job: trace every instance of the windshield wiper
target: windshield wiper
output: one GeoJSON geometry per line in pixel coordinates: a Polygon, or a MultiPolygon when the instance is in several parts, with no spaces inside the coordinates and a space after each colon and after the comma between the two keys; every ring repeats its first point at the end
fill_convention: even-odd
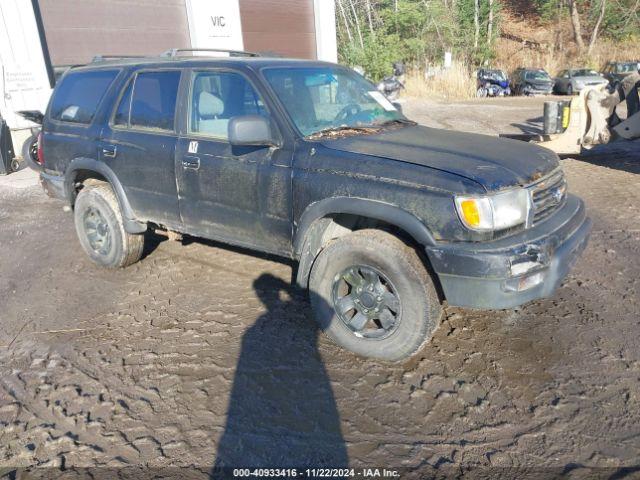
{"type": "Polygon", "coordinates": [[[334,127],[329,127],[309,135],[306,137],[312,139],[334,134],[339,135],[340,133],[345,134],[373,133],[382,128],[393,125],[417,125],[417,122],[401,118],[386,121],[381,123],[359,126],[348,126],[346,125],[334,127]]]}
{"type": "Polygon", "coordinates": [[[374,126],[381,127],[398,124],[399,125],[417,125],[417,122],[404,118],[397,118],[399,119],[394,119],[388,120],[374,126]]]}
{"type": "Polygon", "coordinates": [[[307,136],[307,138],[319,138],[327,135],[343,133],[370,133],[372,129],[379,127],[377,125],[365,126],[350,126],[342,125],[344,126],[333,127],[329,127],[318,131],[307,136]]]}

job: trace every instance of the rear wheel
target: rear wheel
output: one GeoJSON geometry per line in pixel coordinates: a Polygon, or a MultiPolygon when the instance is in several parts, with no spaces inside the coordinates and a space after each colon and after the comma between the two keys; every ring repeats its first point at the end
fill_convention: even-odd
{"type": "Polygon", "coordinates": [[[122,214],[116,197],[110,185],[102,183],[83,188],[78,195],[75,204],[74,218],[77,233],[81,246],[93,261],[102,266],[112,268],[126,267],[138,261],[142,254],[144,246],[144,234],[130,234],[125,231],[122,214]]]}
{"type": "Polygon", "coordinates": [[[439,322],[442,312],[433,282],[416,251],[390,233],[376,230],[362,230],[333,241],[319,253],[312,269],[309,284],[312,305],[316,318],[324,332],[337,344],[360,355],[391,361],[401,360],[414,354],[432,335],[439,322]]]}

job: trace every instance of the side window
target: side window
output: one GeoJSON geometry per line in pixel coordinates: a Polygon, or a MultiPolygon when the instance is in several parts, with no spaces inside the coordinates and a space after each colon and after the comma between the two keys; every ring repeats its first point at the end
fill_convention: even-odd
{"type": "MultiPolygon", "coordinates": [[[[174,130],[174,122],[176,101],[180,77],[180,71],[158,71],[156,72],[144,72],[138,73],[133,84],[130,102],[129,123],[131,127],[170,131],[174,130]]],[[[120,122],[124,122],[127,115],[127,106],[125,102],[120,103],[116,117],[121,110],[120,122]]]]}
{"type": "Polygon", "coordinates": [[[207,135],[224,140],[228,139],[228,123],[231,118],[244,115],[267,115],[264,103],[249,81],[239,74],[231,72],[196,72],[192,78],[189,123],[189,132],[207,135]]]}
{"type": "Polygon", "coordinates": [[[90,124],[93,119],[99,104],[111,83],[118,74],[118,70],[102,70],[96,71],[69,73],[63,79],[61,84],[57,87],[51,104],[50,115],[52,119],[66,122],[82,124],[90,124]]]}
{"type": "Polygon", "coordinates": [[[128,126],[129,122],[130,109],[131,105],[131,96],[134,82],[132,79],[128,84],[124,93],[122,96],[114,117],[114,124],[122,126],[128,126]]]}

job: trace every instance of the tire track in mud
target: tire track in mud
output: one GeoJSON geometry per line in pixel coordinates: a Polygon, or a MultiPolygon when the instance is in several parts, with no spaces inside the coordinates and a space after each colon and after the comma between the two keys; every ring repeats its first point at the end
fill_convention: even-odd
{"type": "MultiPolygon", "coordinates": [[[[635,345],[639,328],[640,219],[631,214],[640,199],[639,175],[626,159],[605,164],[563,160],[571,190],[585,197],[595,224],[591,242],[582,260],[553,299],[542,300],[512,311],[481,312],[450,308],[435,336],[416,357],[400,365],[389,365],[354,357],[319,337],[317,349],[309,306],[295,293],[280,292],[280,303],[256,332],[258,355],[286,358],[291,350],[300,360],[282,365],[282,372],[268,373],[265,381],[287,389],[287,378],[315,377],[314,364],[326,368],[350,462],[355,466],[379,464],[380,458],[424,471],[462,465],[557,467],[572,463],[603,467],[630,465],[640,458],[639,403],[640,354],[635,345]]],[[[19,336],[11,349],[0,349],[0,466],[54,465],[79,466],[112,465],[211,466],[225,425],[243,339],[268,311],[254,288],[254,280],[264,272],[286,282],[291,274],[289,265],[208,244],[164,242],[140,264],[120,272],[95,271],[83,258],[73,260],[72,275],[60,275],[71,255],[48,261],[56,288],[21,278],[18,268],[11,273],[18,288],[42,288],[52,299],[63,326],[81,330],[59,333],[39,333],[56,328],[53,308],[42,303],[43,313],[34,328],[19,336]],[[86,291],[88,298],[70,302],[69,294],[86,291]],[[111,293],[92,306],[89,300],[110,289],[111,293]]],[[[259,395],[276,395],[271,391],[256,393],[256,408],[266,416],[272,415],[259,395]]],[[[58,252],[70,237],[62,230],[50,240],[58,252]]],[[[282,405],[294,411],[304,397],[293,394],[282,405]]],[[[8,323],[19,321],[15,303],[8,323]]],[[[28,220],[36,236],[38,222],[28,220]]],[[[43,300],[36,295],[32,310],[43,300]]],[[[0,252],[2,263],[9,258],[0,252]]],[[[48,230],[44,219],[41,232],[48,230]]]]}

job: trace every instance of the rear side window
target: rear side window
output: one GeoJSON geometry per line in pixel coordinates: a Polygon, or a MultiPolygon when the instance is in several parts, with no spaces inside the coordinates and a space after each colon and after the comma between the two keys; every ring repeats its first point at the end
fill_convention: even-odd
{"type": "Polygon", "coordinates": [[[93,119],[100,102],[113,80],[118,74],[118,70],[102,70],[98,71],[70,73],[63,77],[62,82],[56,89],[52,102],[50,117],[55,120],[81,124],[89,124],[93,119]]]}
{"type": "Polygon", "coordinates": [[[134,81],[129,82],[125,91],[121,98],[119,105],[114,117],[114,125],[128,126],[129,122],[129,118],[131,102],[131,95],[133,87],[134,81]]]}
{"type": "Polygon", "coordinates": [[[134,81],[130,82],[122,96],[114,117],[114,124],[122,126],[157,130],[174,131],[174,122],[176,102],[180,78],[180,71],[158,71],[156,72],[142,72],[137,74],[134,81]]]}

